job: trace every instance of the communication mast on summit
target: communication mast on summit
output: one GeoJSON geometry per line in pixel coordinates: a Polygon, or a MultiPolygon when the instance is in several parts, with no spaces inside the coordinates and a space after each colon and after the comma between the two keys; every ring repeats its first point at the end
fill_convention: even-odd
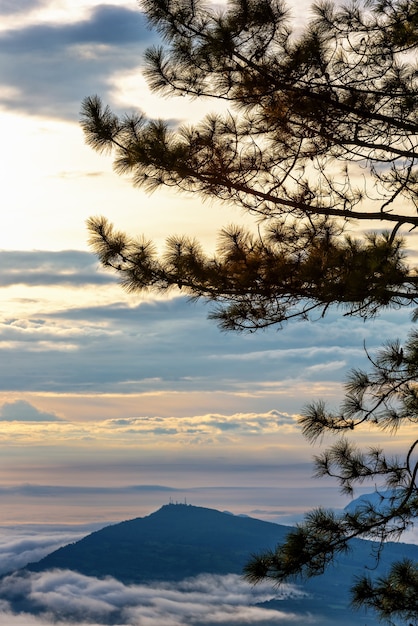
{"type": "Polygon", "coordinates": [[[174,501],[170,496],[169,501],[169,505],[180,506],[190,506],[187,502],[186,496],[184,499],[184,502],[176,501],[178,500],[174,501]]]}

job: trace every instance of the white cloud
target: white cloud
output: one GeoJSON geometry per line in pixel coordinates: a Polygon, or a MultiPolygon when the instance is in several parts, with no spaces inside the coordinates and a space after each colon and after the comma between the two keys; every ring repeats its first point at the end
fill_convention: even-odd
{"type": "Polygon", "coordinates": [[[142,52],[157,37],[146,27],[144,18],[137,6],[120,6],[108,4],[96,4],[91,7],[90,15],[78,17],[78,21],[68,22],[29,22],[19,28],[13,28],[0,32],[0,56],[2,60],[0,81],[9,90],[0,99],[1,104],[5,107],[28,114],[45,116],[50,118],[77,119],[82,98],[97,91],[109,99],[109,76],[135,67],[142,52]],[[93,53],[86,55],[86,49],[93,53]]]}
{"type": "Polygon", "coordinates": [[[4,528],[0,528],[0,574],[4,574],[15,570],[25,566],[30,562],[36,562],[48,554],[62,546],[82,538],[87,533],[87,527],[84,530],[76,528],[66,530],[49,528],[47,531],[38,529],[31,531],[24,527],[11,529],[4,528]]]}
{"type": "MultiPolygon", "coordinates": [[[[69,571],[57,570],[49,572],[20,575],[11,575],[0,582],[0,593],[3,598],[10,598],[9,610],[13,613],[13,607],[25,598],[27,612],[38,611],[61,624],[70,619],[85,620],[89,623],[152,626],[185,626],[210,624],[252,624],[261,626],[267,622],[271,624],[300,624],[302,616],[253,605],[268,601],[274,598],[301,597],[305,594],[294,585],[285,585],[279,592],[267,583],[253,587],[236,575],[219,576],[215,575],[204,575],[177,583],[159,583],[127,586],[112,578],[101,580],[69,571]]],[[[28,624],[49,623],[48,618],[39,619],[31,617],[28,624]]],[[[4,617],[4,612],[0,617],[0,625],[4,617]]],[[[11,621],[12,625],[20,623],[11,621]]]]}
{"type": "MultiPolygon", "coordinates": [[[[342,321],[336,312],[332,312],[327,319],[310,324],[292,324],[280,332],[267,332],[254,336],[220,333],[214,323],[207,320],[207,307],[202,304],[191,305],[187,299],[178,297],[168,301],[139,301],[134,295],[130,300],[120,287],[106,281],[93,285],[91,255],[58,255],[56,272],[51,269],[54,259],[38,253],[31,260],[29,252],[23,259],[16,254],[16,281],[25,275],[31,278],[25,267],[40,264],[40,273],[33,271],[34,281],[44,274],[45,284],[51,292],[59,287],[51,286],[71,278],[74,290],[70,292],[47,293],[41,301],[35,287],[26,286],[26,299],[33,295],[34,301],[22,311],[20,299],[14,299],[4,303],[18,314],[0,319],[0,389],[22,391],[64,392],[70,388],[73,392],[111,393],[156,392],[194,393],[211,392],[256,395],[261,410],[298,410],[310,399],[314,383],[333,384],[340,394],[346,371],[354,367],[368,366],[363,346],[364,338],[371,353],[386,338],[404,336],[409,323],[407,310],[388,317],[380,324],[353,319],[342,321]],[[94,296],[98,304],[82,303],[94,296]],[[90,288],[76,291],[78,285],[90,288]],[[263,388],[267,380],[271,389],[263,388]]],[[[7,281],[11,280],[13,272],[9,267],[7,281]]],[[[236,410],[241,410],[242,404],[236,404],[236,410]]]]}

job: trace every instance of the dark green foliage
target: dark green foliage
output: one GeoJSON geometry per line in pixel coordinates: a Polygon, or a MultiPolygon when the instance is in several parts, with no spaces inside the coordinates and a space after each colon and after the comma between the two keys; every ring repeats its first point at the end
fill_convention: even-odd
{"type": "Polygon", "coordinates": [[[353,588],[353,603],[354,607],[366,606],[371,608],[379,614],[381,618],[387,620],[393,624],[391,618],[400,618],[404,621],[409,622],[410,626],[415,626],[418,622],[418,565],[407,558],[394,564],[387,575],[380,577],[373,583],[369,577],[359,578],[353,588]]]}
{"type": "MultiPolygon", "coordinates": [[[[377,560],[385,542],[390,539],[398,539],[406,529],[411,527],[418,515],[418,493],[417,486],[418,464],[416,451],[418,439],[411,444],[404,457],[389,457],[382,448],[375,447],[363,452],[345,437],[339,439],[315,459],[317,476],[331,476],[338,480],[343,492],[352,495],[355,487],[360,484],[380,485],[380,499],[369,500],[337,517],[332,511],[317,510],[308,514],[304,523],[290,533],[285,543],[272,552],[259,555],[246,565],[246,576],[253,582],[268,578],[278,581],[321,574],[337,555],[346,551],[354,538],[361,537],[376,540],[380,546],[376,553],[377,560]]],[[[373,359],[369,354],[371,366],[370,372],[354,370],[348,378],[346,397],[339,412],[327,411],[324,403],[320,402],[307,407],[300,421],[305,435],[312,441],[328,432],[335,433],[350,432],[369,425],[378,429],[396,431],[403,425],[418,422],[418,333],[414,331],[403,347],[397,342],[388,343],[373,359]]],[[[364,605],[375,609],[382,619],[401,619],[401,623],[418,622],[418,606],[416,602],[417,580],[417,563],[394,562],[391,572],[373,583],[369,576],[362,577],[353,588],[353,602],[356,607],[364,605]]]]}
{"type": "Polygon", "coordinates": [[[88,143],[97,150],[114,151],[116,172],[132,175],[133,183],[149,191],[164,186],[237,205],[254,216],[256,228],[251,232],[241,227],[228,227],[221,233],[217,255],[208,258],[196,242],[183,237],[168,237],[166,251],[158,258],[152,244],[114,231],[103,218],[90,219],[91,243],[103,263],[116,270],[129,290],[182,288],[186,294],[216,303],[212,315],[224,329],[252,330],[299,317],[305,318],[316,309],[323,314],[331,304],[342,305],[346,313],[372,316],[385,306],[408,305],[417,299],[417,275],[406,259],[398,233],[401,227],[416,227],[417,177],[415,163],[417,155],[417,73],[413,59],[416,43],[417,2],[393,0],[341,6],[325,2],[314,7],[314,17],[301,34],[293,34],[288,10],[279,0],[232,0],[221,10],[211,8],[193,0],[147,0],[142,4],[150,23],[160,32],[164,44],[146,52],[146,73],[151,88],[160,94],[222,99],[230,108],[224,115],[207,115],[198,125],[173,128],[162,120],[147,120],[141,113],[118,118],[94,96],[84,99],[81,123],[88,143]],[[349,237],[344,232],[349,224],[365,220],[388,229],[388,233],[349,237]]]}
{"type": "Polygon", "coordinates": [[[413,293],[415,278],[409,277],[400,240],[390,242],[387,235],[369,236],[362,241],[348,237],[338,237],[327,222],[316,223],[315,227],[304,225],[284,226],[278,223],[271,223],[262,240],[238,227],[231,226],[222,231],[217,256],[210,257],[204,253],[197,241],[184,237],[169,237],[163,256],[159,258],[153,245],[150,241],[132,239],[112,228],[104,218],[93,218],[88,222],[92,233],[90,241],[103,264],[117,269],[122,276],[122,283],[128,290],[149,289],[165,291],[175,286],[196,297],[203,297],[218,303],[210,316],[220,321],[222,328],[230,330],[255,329],[282,323],[285,318],[308,316],[309,312],[319,307],[324,309],[333,304],[341,305],[347,312],[372,315],[382,307],[401,304],[410,299],[406,291],[413,293]]]}

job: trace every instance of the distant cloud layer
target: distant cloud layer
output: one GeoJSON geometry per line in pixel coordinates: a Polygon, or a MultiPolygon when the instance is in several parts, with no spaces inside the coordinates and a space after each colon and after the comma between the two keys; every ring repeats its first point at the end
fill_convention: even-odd
{"type": "Polygon", "coordinates": [[[22,13],[25,13],[35,8],[40,7],[45,4],[47,0],[2,0],[0,4],[0,14],[7,15],[22,13]]]}
{"type": "Polygon", "coordinates": [[[30,562],[36,562],[48,554],[62,546],[80,539],[87,534],[87,530],[79,529],[75,528],[57,529],[50,527],[46,529],[37,528],[30,530],[24,526],[20,528],[0,528],[0,574],[9,573],[28,564],[30,562]]]}
{"type": "Polygon", "coordinates": [[[16,285],[37,286],[60,286],[84,287],[91,285],[111,284],[117,281],[116,277],[109,272],[103,271],[100,267],[96,256],[87,252],[75,250],[53,251],[24,251],[0,250],[0,287],[16,285]]]}
{"type": "MultiPolygon", "coordinates": [[[[147,28],[140,10],[110,5],[98,5],[93,9],[89,18],[73,23],[33,24],[0,33],[0,82],[3,88],[0,102],[4,107],[30,114],[74,120],[78,118],[81,102],[84,96],[97,92],[106,98],[111,98],[109,86],[111,77],[138,66],[141,62],[141,52],[156,37],[147,28]]],[[[23,4],[7,2],[0,12],[11,13],[14,5],[30,7],[36,4],[28,1],[23,4]]]]}
{"type": "MultiPolygon", "coordinates": [[[[96,447],[113,449],[117,443],[120,456],[134,445],[137,452],[141,451],[152,451],[154,458],[161,460],[168,451],[182,450],[183,459],[194,455],[193,450],[202,445],[213,451],[214,447],[219,446],[223,448],[233,447],[237,449],[248,446],[247,440],[251,437],[254,445],[266,445],[268,441],[278,444],[281,436],[286,437],[289,444],[292,438],[298,439],[300,435],[295,416],[280,413],[273,411],[266,414],[243,413],[230,415],[213,414],[184,417],[163,417],[142,415],[95,422],[91,420],[82,423],[65,421],[55,414],[40,411],[34,406],[23,400],[3,404],[0,408],[0,422],[10,422],[9,429],[3,424],[2,440],[4,444],[18,440],[21,446],[48,446],[52,437],[55,447],[66,446],[69,439],[74,449],[84,446],[86,441],[94,442],[96,447]],[[161,454],[154,450],[157,441],[161,454]]],[[[201,459],[212,454],[202,451],[201,459]]]]}
{"type": "Polygon", "coordinates": [[[66,619],[79,625],[88,624],[104,625],[113,624],[134,626],[143,624],[147,626],[197,626],[209,623],[230,626],[237,624],[262,625],[266,623],[288,626],[317,623],[303,616],[253,605],[275,598],[304,595],[295,586],[285,585],[280,591],[274,590],[270,584],[262,584],[254,588],[235,575],[220,576],[204,575],[175,584],[164,583],[127,586],[111,578],[100,580],[69,571],[56,570],[39,574],[11,575],[0,582],[0,597],[4,598],[1,608],[0,623],[14,626],[23,623],[40,625],[53,623],[66,624],[66,619]],[[13,616],[15,606],[28,615],[28,622],[18,622],[22,615],[13,616]],[[29,615],[36,612],[39,616],[35,619],[29,615]]]}
{"type": "MultiPolygon", "coordinates": [[[[139,393],[160,392],[191,393],[215,391],[248,397],[249,411],[254,409],[250,398],[271,397],[271,402],[262,406],[262,410],[299,411],[311,395],[314,384],[339,385],[348,369],[368,364],[362,341],[370,351],[387,338],[399,336],[403,340],[409,321],[409,311],[391,312],[377,323],[345,318],[338,312],[330,311],[327,317],[314,323],[290,324],[282,333],[274,330],[252,335],[220,333],[215,323],[207,321],[208,307],[202,303],[192,304],[184,296],[167,300],[147,300],[136,294],[126,294],[118,284],[114,275],[99,268],[97,259],[89,253],[78,251],[45,252],[2,251],[0,255],[1,271],[0,286],[14,290],[15,298],[9,300],[8,312],[0,320],[0,390],[44,392],[139,393]],[[275,396],[287,403],[278,405],[275,396]]],[[[236,410],[242,410],[243,405],[237,405],[236,410]]]]}
{"type": "Polygon", "coordinates": [[[5,421],[12,422],[16,421],[25,422],[49,422],[62,421],[56,414],[40,411],[28,402],[21,400],[16,400],[16,401],[3,404],[0,408],[0,422],[5,421]]]}

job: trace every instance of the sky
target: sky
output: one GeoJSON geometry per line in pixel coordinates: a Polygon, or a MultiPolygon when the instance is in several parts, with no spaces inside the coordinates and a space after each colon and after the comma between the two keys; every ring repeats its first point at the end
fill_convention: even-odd
{"type": "MultiPolygon", "coordinates": [[[[349,368],[367,365],[363,344],[372,351],[389,338],[405,338],[410,327],[410,311],[387,311],[374,321],[344,318],[338,310],[315,322],[291,323],[283,330],[244,335],[222,333],[207,317],[209,310],[204,303],[192,303],[177,293],[169,298],[125,293],[113,275],[104,271],[88,247],[86,221],[91,215],[104,215],[119,228],[153,239],[160,248],[169,234],[185,233],[198,237],[208,251],[215,248],[219,228],[248,219],[237,209],[162,190],[149,196],[112,171],[111,158],[95,153],[85,145],[78,120],[82,98],[97,93],[117,111],[140,109],[149,115],[186,123],[200,118],[207,103],[162,99],[150,93],[141,73],[143,51],[158,40],[148,28],[135,0],[1,0],[0,5],[0,131],[2,139],[0,253],[0,554],[6,567],[19,565],[109,522],[147,515],[172,499],[286,523],[299,519],[303,512],[318,504],[339,508],[348,503],[332,481],[312,481],[312,456],[320,451],[320,445],[311,446],[302,438],[296,417],[308,402],[322,397],[335,407],[342,397],[342,383],[349,368]]],[[[387,445],[395,452],[403,450],[410,439],[407,432],[394,437],[365,431],[360,442],[387,445]]],[[[307,1],[293,12],[298,24],[306,17],[307,1]]],[[[9,615],[0,624],[29,624],[9,615]]]]}

